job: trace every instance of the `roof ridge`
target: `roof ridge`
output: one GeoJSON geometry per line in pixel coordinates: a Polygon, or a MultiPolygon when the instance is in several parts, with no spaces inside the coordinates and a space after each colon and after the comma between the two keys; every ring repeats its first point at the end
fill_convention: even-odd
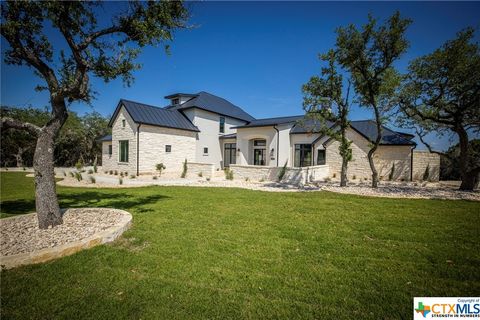
{"type": "Polygon", "coordinates": [[[174,110],[167,109],[164,107],[160,107],[148,104],[143,103],[141,102],[130,100],[121,98],[120,100],[138,104],[143,106],[152,108],[166,111],[170,112],[179,111],[176,109],[172,109],[174,110]]]}

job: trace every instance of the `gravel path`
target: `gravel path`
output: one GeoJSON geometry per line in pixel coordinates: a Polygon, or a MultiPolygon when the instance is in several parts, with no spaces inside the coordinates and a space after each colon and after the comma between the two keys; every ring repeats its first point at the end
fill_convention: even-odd
{"type": "Polygon", "coordinates": [[[64,224],[45,230],[38,229],[36,214],[23,215],[11,218],[0,219],[0,256],[7,256],[22,253],[26,253],[61,245],[75,241],[84,239],[109,228],[117,224],[123,216],[119,211],[105,208],[84,208],[80,209],[70,209],[66,210],[63,217],[64,224]]]}

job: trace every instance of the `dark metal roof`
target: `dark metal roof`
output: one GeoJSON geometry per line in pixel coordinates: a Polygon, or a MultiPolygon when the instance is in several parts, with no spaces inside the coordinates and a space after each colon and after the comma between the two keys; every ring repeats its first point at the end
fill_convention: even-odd
{"type": "Polygon", "coordinates": [[[289,123],[293,123],[304,118],[304,116],[291,116],[287,117],[282,117],[270,118],[258,119],[250,121],[247,125],[238,126],[232,128],[246,128],[255,127],[272,126],[276,125],[289,123]]]}
{"type": "Polygon", "coordinates": [[[112,141],[112,135],[105,135],[105,136],[99,139],[99,141],[112,141]]]}
{"type": "Polygon", "coordinates": [[[183,110],[196,107],[202,109],[219,114],[242,120],[248,122],[256,119],[244,111],[244,110],[237,106],[224,99],[209,93],[203,91],[194,95],[194,97],[180,105],[176,106],[171,106],[167,107],[167,110],[183,110]]]}
{"type": "Polygon", "coordinates": [[[232,133],[234,134],[228,134],[220,136],[219,139],[236,139],[236,133],[232,133]]]}
{"type": "MultiPolygon", "coordinates": [[[[292,129],[291,128],[290,134],[302,134],[306,133],[319,132],[321,128],[321,123],[319,120],[313,119],[308,119],[304,120],[303,116],[299,121],[298,120],[292,129]]],[[[328,121],[326,125],[330,127],[334,124],[333,123],[328,121]]]]}
{"type": "Polygon", "coordinates": [[[122,105],[123,105],[129,114],[136,123],[146,124],[156,126],[180,129],[199,132],[198,128],[192,124],[188,118],[180,112],[174,109],[166,109],[140,103],[123,99],[121,99],[109,123],[111,127],[122,105]]]}
{"type": "MultiPolygon", "coordinates": [[[[371,120],[362,120],[358,121],[351,121],[351,127],[367,139],[373,143],[377,137],[377,130],[375,121],[371,120]]],[[[385,145],[416,145],[416,143],[407,139],[402,135],[382,125],[382,138],[380,144],[385,145]]]]}
{"type": "Polygon", "coordinates": [[[196,94],[179,93],[173,93],[175,94],[171,94],[164,97],[166,99],[170,99],[178,96],[189,97],[194,97],[198,95],[196,94]]]}

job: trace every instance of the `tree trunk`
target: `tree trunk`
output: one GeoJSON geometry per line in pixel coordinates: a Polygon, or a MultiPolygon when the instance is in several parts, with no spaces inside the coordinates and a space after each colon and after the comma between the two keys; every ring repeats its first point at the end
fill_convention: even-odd
{"type": "Polygon", "coordinates": [[[480,167],[475,169],[468,172],[464,175],[462,173],[462,181],[459,189],[465,191],[472,191],[479,187],[478,186],[480,181],[480,167]]]}
{"type": "Polygon", "coordinates": [[[40,229],[45,229],[51,226],[61,225],[63,221],[56,192],[56,186],[54,168],[54,140],[67,118],[68,114],[63,99],[59,99],[51,105],[55,111],[54,116],[42,130],[38,135],[37,142],[34,155],[33,164],[35,175],[35,186],[36,210],[40,229]]]}
{"type": "Polygon", "coordinates": [[[368,159],[371,171],[372,171],[372,188],[377,188],[378,186],[378,173],[375,166],[374,162],[373,155],[377,148],[376,144],[372,149],[369,150],[368,155],[368,159]]]}
{"type": "Polygon", "coordinates": [[[460,148],[459,163],[461,179],[462,181],[459,189],[466,191],[472,191],[478,186],[478,182],[479,168],[472,170],[468,171],[469,161],[469,146],[468,135],[464,128],[460,125],[454,129],[459,137],[459,144],[460,148]]]}
{"type": "Polygon", "coordinates": [[[346,187],[347,185],[347,174],[348,164],[348,160],[346,157],[342,157],[341,177],[340,186],[342,187],[346,187]]]}

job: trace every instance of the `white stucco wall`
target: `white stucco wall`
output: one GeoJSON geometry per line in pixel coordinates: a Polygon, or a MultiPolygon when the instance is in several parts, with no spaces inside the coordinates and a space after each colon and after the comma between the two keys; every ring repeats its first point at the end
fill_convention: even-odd
{"type": "Polygon", "coordinates": [[[198,134],[195,149],[195,161],[201,163],[211,163],[215,165],[215,168],[221,168],[223,164],[222,161],[222,149],[223,145],[219,139],[221,135],[236,133],[236,129],[232,129],[232,127],[242,125],[247,122],[218,114],[197,108],[192,108],[183,111],[185,114],[200,131],[198,134]],[[225,117],[225,132],[220,134],[219,126],[220,117],[225,117]],[[204,154],[204,148],[208,147],[208,154],[204,154]]]}
{"type": "Polygon", "coordinates": [[[243,128],[237,129],[237,164],[242,165],[253,165],[254,161],[253,146],[253,139],[266,139],[266,145],[265,147],[266,151],[266,166],[276,166],[276,132],[273,127],[269,126],[270,127],[263,127],[243,128]],[[274,151],[271,158],[272,148],[274,151]]]}

